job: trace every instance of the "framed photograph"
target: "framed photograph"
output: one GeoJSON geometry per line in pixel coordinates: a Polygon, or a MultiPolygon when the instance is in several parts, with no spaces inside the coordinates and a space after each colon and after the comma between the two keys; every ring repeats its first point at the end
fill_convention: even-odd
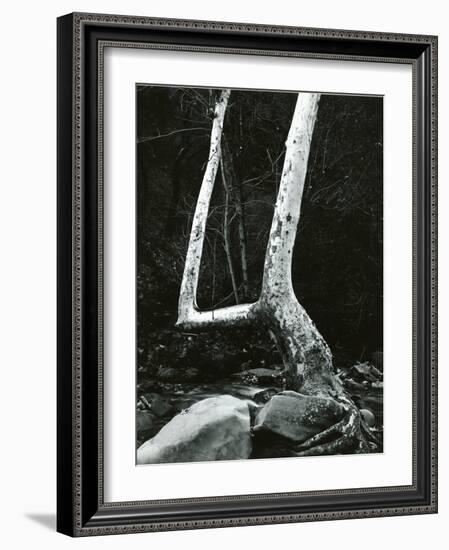
{"type": "Polygon", "coordinates": [[[58,18],[58,532],[77,536],[429,513],[437,512],[437,37],[78,13],[58,18]]]}

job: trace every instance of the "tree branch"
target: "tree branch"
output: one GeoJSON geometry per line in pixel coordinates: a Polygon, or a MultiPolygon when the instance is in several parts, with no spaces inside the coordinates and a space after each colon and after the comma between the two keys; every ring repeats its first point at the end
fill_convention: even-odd
{"type": "Polygon", "coordinates": [[[210,201],[219,165],[221,149],[221,139],[226,109],[230,94],[230,90],[223,90],[216,104],[211,134],[210,147],[207,164],[202,183],[193,219],[183,276],[178,306],[178,326],[188,326],[189,320],[196,310],[196,295],[207,220],[210,201]]]}
{"type": "Polygon", "coordinates": [[[156,136],[151,136],[139,138],[138,137],[137,142],[138,144],[147,142],[152,141],[173,135],[184,132],[194,131],[198,131],[200,130],[204,131],[208,128],[202,127],[194,127],[192,128],[187,128],[175,130],[165,134],[160,134],[156,136]]]}

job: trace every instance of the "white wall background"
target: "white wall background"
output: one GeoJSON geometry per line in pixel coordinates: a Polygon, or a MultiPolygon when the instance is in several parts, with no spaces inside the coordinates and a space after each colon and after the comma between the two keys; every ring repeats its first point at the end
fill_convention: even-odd
{"type": "Polygon", "coordinates": [[[4,548],[83,548],[141,548],[150,545],[154,550],[171,545],[186,549],[245,547],[271,548],[280,544],[297,547],[377,549],[395,544],[411,550],[431,545],[442,549],[449,516],[449,445],[447,434],[448,410],[444,397],[448,388],[448,294],[449,264],[447,240],[449,216],[444,215],[449,206],[447,150],[449,146],[449,131],[442,121],[448,120],[449,74],[449,34],[444,0],[424,3],[414,0],[399,3],[383,0],[368,3],[355,0],[304,2],[277,0],[273,2],[232,0],[226,2],[167,0],[156,2],[133,0],[33,2],[9,2],[3,6],[0,39],[2,81],[0,87],[1,169],[0,230],[1,247],[0,294],[0,360],[2,379],[0,386],[1,451],[0,456],[0,542],[4,548]],[[440,38],[440,393],[440,515],[316,523],[138,535],[74,540],[55,533],[55,400],[56,265],[55,261],[56,193],[55,175],[56,171],[56,17],[72,11],[85,11],[181,18],[191,18],[414,33],[438,34],[440,38]]]}

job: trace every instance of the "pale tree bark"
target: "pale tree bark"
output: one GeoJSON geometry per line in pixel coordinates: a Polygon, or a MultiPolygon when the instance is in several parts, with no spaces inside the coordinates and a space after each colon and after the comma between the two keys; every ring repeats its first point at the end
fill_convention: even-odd
{"type": "Polygon", "coordinates": [[[286,144],[285,159],[266,254],[260,302],[265,313],[266,321],[273,333],[283,356],[287,369],[287,386],[292,389],[300,389],[306,393],[319,395],[334,391],[334,379],[332,373],[332,358],[330,350],[313,322],[295,296],[292,284],[291,272],[293,251],[300,214],[301,204],[313,131],[318,109],[319,94],[299,94],[286,144]],[[328,389],[327,379],[332,387],[328,389]]]}
{"type": "Polygon", "coordinates": [[[291,275],[292,258],[313,131],[318,109],[319,94],[299,93],[287,140],[284,164],[266,254],[261,294],[258,301],[252,304],[243,304],[211,311],[199,311],[196,305],[196,292],[208,209],[220,157],[222,129],[229,91],[223,91],[216,107],[211,137],[210,154],[193,221],[180,295],[178,313],[178,326],[191,330],[247,324],[258,324],[274,335],[286,369],[287,389],[317,398],[316,414],[320,415],[321,397],[326,397],[328,406],[336,411],[345,410],[344,417],[335,425],[300,445],[297,449],[298,454],[331,454],[350,451],[361,452],[368,449],[360,415],[356,407],[345,393],[333,373],[332,356],[328,346],[315,325],[295,296],[291,275]]]}
{"type": "Polygon", "coordinates": [[[212,326],[231,326],[237,323],[252,323],[255,304],[242,304],[210,311],[199,311],[196,302],[196,295],[198,284],[201,259],[205,235],[209,206],[221,156],[221,140],[226,109],[230,94],[230,90],[223,90],[216,104],[212,128],[209,155],[193,219],[180,293],[178,308],[178,317],[177,326],[189,330],[206,329],[212,326]]]}

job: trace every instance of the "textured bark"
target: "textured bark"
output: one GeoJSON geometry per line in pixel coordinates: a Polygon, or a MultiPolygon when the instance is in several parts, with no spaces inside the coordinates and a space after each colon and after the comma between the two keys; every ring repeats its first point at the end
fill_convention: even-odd
{"type": "Polygon", "coordinates": [[[208,161],[204,175],[193,219],[189,243],[186,257],[178,307],[178,326],[187,325],[198,311],[196,303],[196,293],[198,284],[201,260],[210,201],[220,161],[221,151],[221,140],[225,114],[230,94],[230,90],[223,90],[216,104],[212,128],[208,161]]]}
{"type": "Polygon", "coordinates": [[[260,300],[265,313],[266,323],[274,335],[283,356],[287,377],[287,388],[311,394],[322,395],[334,391],[334,381],[332,373],[332,357],[329,348],[313,322],[295,296],[292,284],[291,273],[293,251],[299,219],[308,159],[314,126],[317,114],[319,94],[299,94],[287,141],[285,158],[265,260],[264,273],[260,300]]]}

